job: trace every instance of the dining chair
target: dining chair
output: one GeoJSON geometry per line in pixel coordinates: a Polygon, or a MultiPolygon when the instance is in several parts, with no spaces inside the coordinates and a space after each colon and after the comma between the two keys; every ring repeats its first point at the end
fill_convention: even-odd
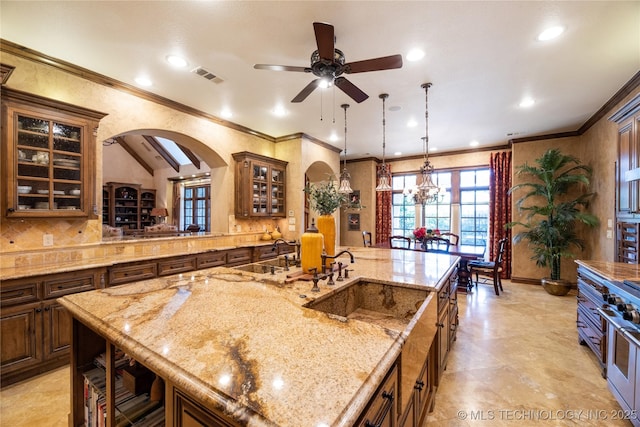
{"type": "Polygon", "coordinates": [[[459,239],[459,235],[453,233],[447,232],[440,234],[440,237],[447,239],[450,241],[451,245],[456,246],[458,245],[459,239]]]}
{"type": "Polygon", "coordinates": [[[499,291],[503,289],[500,275],[503,270],[502,264],[504,259],[504,255],[508,238],[499,239],[498,246],[498,253],[494,261],[470,261],[468,264],[468,268],[472,277],[475,273],[475,286],[477,287],[479,280],[479,276],[484,276],[483,283],[487,283],[492,282],[496,295],[500,295],[499,291]]]}
{"type": "Polygon", "coordinates": [[[372,247],[372,233],[367,231],[363,231],[362,233],[363,243],[364,247],[372,247]]]}
{"type": "Polygon", "coordinates": [[[437,252],[444,253],[449,252],[449,247],[451,243],[449,240],[441,237],[433,236],[428,236],[422,239],[422,249],[428,252],[437,252]]]}
{"type": "Polygon", "coordinates": [[[389,244],[390,248],[395,249],[407,249],[407,250],[411,248],[411,239],[408,237],[403,236],[399,236],[395,235],[397,236],[390,236],[389,239],[389,244]]]}

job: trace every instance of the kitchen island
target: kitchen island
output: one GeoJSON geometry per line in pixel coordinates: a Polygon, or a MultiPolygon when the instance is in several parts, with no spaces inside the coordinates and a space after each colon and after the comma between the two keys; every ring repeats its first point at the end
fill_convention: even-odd
{"type": "MultiPolygon", "coordinates": [[[[449,282],[459,257],[410,251],[363,248],[349,248],[356,258],[350,277],[332,286],[320,281],[320,293],[311,293],[312,282],[287,279],[295,270],[273,274],[250,273],[237,269],[220,267],[66,296],[57,301],[73,315],[72,380],[72,400],[71,425],[83,425],[84,418],[82,373],[98,353],[107,351],[107,382],[113,369],[108,359],[118,347],[165,380],[166,425],[180,425],[183,397],[197,408],[209,410],[222,425],[345,426],[356,424],[389,374],[399,368],[399,398],[393,402],[392,419],[406,419],[417,375],[411,378],[407,388],[403,377],[411,370],[400,359],[411,360],[413,350],[406,347],[419,331],[416,348],[423,347],[423,359],[437,340],[437,310],[439,293],[449,282]],[[362,281],[385,285],[385,299],[399,286],[423,291],[425,299],[401,325],[394,319],[386,324],[341,317],[304,306],[334,294],[339,290],[362,281]]],[[[429,381],[438,369],[431,364],[429,381]]],[[[439,332],[450,336],[448,328],[439,332]]]]}

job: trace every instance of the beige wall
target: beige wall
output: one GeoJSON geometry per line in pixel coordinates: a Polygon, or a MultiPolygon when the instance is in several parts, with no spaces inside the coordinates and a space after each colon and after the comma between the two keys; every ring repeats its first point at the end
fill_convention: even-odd
{"type": "MultiPolygon", "coordinates": [[[[302,222],[301,197],[297,197],[303,186],[303,172],[313,160],[321,159],[336,169],[338,165],[337,153],[322,145],[298,139],[282,143],[276,143],[226,127],[200,117],[193,116],[103,85],[91,82],[46,65],[1,52],[1,62],[15,67],[6,87],[62,101],[103,112],[108,114],[100,123],[97,135],[96,194],[101,195],[103,168],[103,148],[101,142],[114,136],[129,133],[141,133],[149,129],[186,136],[179,143],[198,153],[213,168],[212,177],[216,191],[216,209],[212,209],[212,231],[225,233],[238,230],[237,225],[241,224],[241,232],[258,232],[265,228],[272,230],[275,225],[284,225],[269,219],[263,223],[252,220],[236,220],[233,215],[234,177],[232,152],[248,151],[288,161],[288,194],[293,194],[292,201],[298,225],[302,222]]],[[[42,249],[43,234],[48,233],[53,235],[54,246],[50,249],[95,243],[101,241],[101,219],[56,220],[50,219],[17,220],[4,218],[0,224],[0,247],[2,252],[42,249]]],[[[123,166],[131,166],[131,172],[120,178],[115,174],[116,169],[106,173],[110,180],[130,183],[132,178],[147,181],[137,167],[127,162],[123,166]]],[[[166,194],[159,194],[159,201],[166,200],[166,194]]],[[[106,160],[105,166],[111,168],[112,163],[106,160]]]]}

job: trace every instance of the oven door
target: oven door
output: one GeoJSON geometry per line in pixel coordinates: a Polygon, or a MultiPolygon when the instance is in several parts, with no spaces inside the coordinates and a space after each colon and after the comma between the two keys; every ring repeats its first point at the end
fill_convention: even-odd
{"type": "MultiPolygon", "coordinates": [[[[613,394],[618,398],[619,402],[625,409],[630,410],[634,408],[636,404],[635,388],[636,384],[636,363],[637,345],[625,335],[623,331],[617,327],[612,322],[608,322],[608,335],[607,376],[609,387],[613,394]]],[[[636,393],[640,393],[639,389],[636,393]]]]}

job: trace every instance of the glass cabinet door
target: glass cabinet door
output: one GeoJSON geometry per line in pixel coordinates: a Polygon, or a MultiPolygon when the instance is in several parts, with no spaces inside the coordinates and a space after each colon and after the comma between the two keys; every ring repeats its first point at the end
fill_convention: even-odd
{"type": "Polygon", "coordinates": [[[84,210],[83,200],[82,163],[82,128],[54,121],[17,114],[16,139],[16,187],[18,199],[17,210],[84,210]]]}

